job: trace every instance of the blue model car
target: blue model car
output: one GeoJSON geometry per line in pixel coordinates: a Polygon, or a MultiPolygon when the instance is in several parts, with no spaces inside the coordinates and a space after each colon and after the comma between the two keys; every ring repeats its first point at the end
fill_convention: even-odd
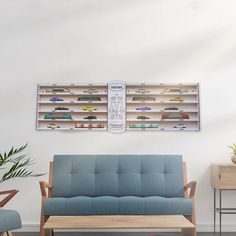
{"type": "Polygon", "coordinates": [[[57,101],[65,101],[61,98],[55,97],[51,98],[49,100],[54,102],[57,101]]]}
{"type": "Polygon", "coordinates": [[[148,110],[152,110],[150,109],[152,108],[148,107],[144,106],[146,107],[139,107],[135,109],[138,110],[143,111],[148,110]]]}

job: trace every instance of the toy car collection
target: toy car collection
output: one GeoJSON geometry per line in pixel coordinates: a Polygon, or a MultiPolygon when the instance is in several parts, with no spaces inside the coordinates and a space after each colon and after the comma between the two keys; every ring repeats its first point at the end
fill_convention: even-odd
{"type": "Polygon", "coordinates": [[[97,116],[86,116],[88,117],[84,117],[84,119],[90,119],[88,120],[93,119],[97,119],[97,116]]]}
{"type": "Polygon", "coordinates": [[[104,124],[100,123],[77,123],[76,125],[75,123],[75,128],[104,128],[104,124]]]}
{"type": "Polygon", "coordinates": [[[140,89],[135,90],[135,93],[142,93],[140,94],[150,93],[150,91],[142,88],[138,88],[140,89]]]}
{"type": "Polygon", "coordinates": [[[162,115],[162,119],[189,119],[189,115],[184,113],[165,113],[162,115]]]}
{"type": "Polygon", "coordinates": [[[81,110],[88,111],[93,111],[97,110],[97,108],[91,107],[85,107],[81,108],[81,110]]]}
{"type": "Polygon", "coordinates": [[[172,93],[188,93],[188,89],[174,88],[167,88],[163,90],[164,94],[165,92],[172,93]]]}
{"type": "Polygon", "coordinates": [[[183,129],[188,128],[184,125],[186,124],[181,123],[178,124],[173,127],[176,128],[183,129]]]}
{"type": "Polygon", "coordinates": [[[157,99],[155,97],[147,96],[136,96],[138,97],[133,97],[132,100],[135,101],[154,101],[157,99]]]}
{"type": "Polygon", "coordinates": [[[56,88],[48,88],[47,87],[46,92],[51,93],[70,93],[71,92],[70,89],[62,88],[58,88],[60,87],[56,88]]]}
{"type": "Polygon", "coordinates": [[[149,107],[148,107],[144,106],[146,107],[139,107],[135,109],[138,110],[143,111],[150,110],[152,109],[149,107]]]}
{"type": "Polygon", "coordinates": [[[185,100],[183,98],[179,97],[174,97],[176,98],[171,98],[170,101],[174,101],[183,102],[185,100]]]}
{"type": "Polygon", "coordinates": [[[72,115],[70,114],[55,114],[51,113],[53,114],[46,114],[44,115],[44,119],[72,119],[72,115]]]}
{"type": "Polygon", "coordinates": [[[58,101],[64,101],[64,99],[57,97],[53,97],[48,100],[55,102],[58,101]]]}
{"type": "Polygon", "coordinates": [[[57,107],[53,110],[63,110],[61,111],[65,110],[69,110],[69,108],[63,107],[57,107]]]}
{"type": "Polygon", "coordinates": [[[136,119],[151,119],[149,117],[142,115],[138,116],[137,115],[136,119]]]}
{"type": "Polygon", "coordinates": [[[59,128],[61,127],[53,123],[51,123],[46,127],[49,128],[54,129],[59,128]]]}
{"type": "Polygon", "coordinates": [[[147,124],[142,123],[140,124],[133,123],[129,124],[129,127],[132,128],[158,128],[158,126],[159,128],[158,123],[149,123],[151,124],[147,123],[147,124]]]}
{"type": "Polygon", "coordinates": [[[175,107],[166,107],[168,108],[164,108],[164,110],[179,110],[179,108],[175,107]]]}
{"type": "Polygon", "coordinates": [[[83,97],[79,97],[78,100],[79,101],[89,101],[87,102],[96,101],[101,101],[101,98],[96,96],[81,96],[83,97]]]}
{"type": "Polygon", "coordinates": [[[93,88],[89,88],[91,89],[84,90],[83,93],[94,94],[94,93],[98,93],[98,90],[97,90],[93,88]]]}

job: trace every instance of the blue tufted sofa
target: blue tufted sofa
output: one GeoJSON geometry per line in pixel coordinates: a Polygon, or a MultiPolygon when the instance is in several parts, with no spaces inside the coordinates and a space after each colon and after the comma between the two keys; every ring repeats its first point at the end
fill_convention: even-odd
{"type": "Polygon", "coordinates": [[[53,163],[50,164],[50,172],[49,183],[44,182],[40,182],[40,186],[42,194],[41,235],[43,235],[42,227],[49,216],[62,215],[161,215],[185,215],[191,222],[195,224],[194,200],[194,194],[196,186],[196,182],[186,183],[186,167],[182,160],[182,156],[176,155],[55,155],[53,163]],[[186,190],[190,187],[190,193],[186,190]],[[48,188],[48,193],[45,189],[48,188]]]}

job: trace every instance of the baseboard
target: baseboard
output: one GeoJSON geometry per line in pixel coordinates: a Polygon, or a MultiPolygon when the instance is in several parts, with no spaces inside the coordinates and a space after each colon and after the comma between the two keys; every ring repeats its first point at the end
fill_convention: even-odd
{"type": "MultiPolygon", "coordinates": [[[[24,224],[22,228],[16,231],[19,232],[39,232],[39,225],[37,224],[24,224]]],[[[197,227],[197,232],[213,232],[213,224],[198,224],[197,227]]],[[[223,225],[222,226],[222,232],[236,232],[236,224],[225,224],[223,225]]],[[[218,231],[219,227],[217,226],[216,230],[218,231]]],[[[141,231],[136,231],[139,232],[143,232],[141,231]]],[[[76,232],[75,230],[72,231],[76,232]]]]}

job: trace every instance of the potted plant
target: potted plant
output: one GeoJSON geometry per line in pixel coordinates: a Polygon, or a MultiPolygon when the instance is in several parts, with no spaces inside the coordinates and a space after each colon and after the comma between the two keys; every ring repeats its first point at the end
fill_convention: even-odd
{"type": "Polygon", "coordinates": [[[29,166],[33,165],[35,163],[26,155],[25,150],[27,146],[27,143],[19,148],[16,148],[12,147],[10,151],[3,154],[0,153],[0,183],[13,178],[22,177],[27,177],[31,176],[32,177],[36,177],[44,175],[45,174],[34,174],[32,170],[29,169],[29,166]]]}
{"type": "Polygon", "coordinates": [[[236,163],[236,144],[233,144],[229,146],[232,150],[232,154],[233,154],[231,158],[232,161],[235,165],[236,163]]]}

